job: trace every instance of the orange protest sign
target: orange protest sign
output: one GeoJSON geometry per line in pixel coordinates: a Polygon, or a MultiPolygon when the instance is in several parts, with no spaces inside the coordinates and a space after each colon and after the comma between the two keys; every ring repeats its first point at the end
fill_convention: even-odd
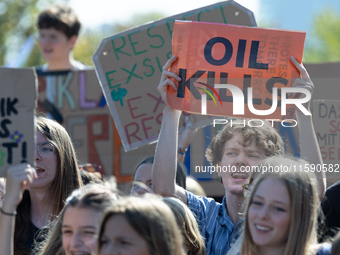
{"type": "Polygon", "coordinates": [[[292,103],[295,99],[284,98],[281,94],[290,92],[287,88],[291,87],[295,79],[300,77],[299,72],[289,60],[290,56],[294,56],[301,64],[306,33],[302,31],[279,30],[200,22],[176,21],[174,26],[172,47],[173,53],[178,56],[178,61],[172,66],[171,70],[179,75],[183,79],[178,84],[178,91],[168,87],[168,104],[174,108],[192,113],[236,117],[268,119],[294,119],[295,107],[292,103]]]}

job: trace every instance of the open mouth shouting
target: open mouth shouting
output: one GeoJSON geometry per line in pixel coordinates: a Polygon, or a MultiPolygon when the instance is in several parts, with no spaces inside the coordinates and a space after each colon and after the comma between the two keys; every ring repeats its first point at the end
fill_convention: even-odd
{"type": "Polygon", "coordinates": [[[45,170],[41,168],[37,167],[35,169],[38,176],[40,176],[43,172],[44,174],[45,170]]]}
{"type": "Polygon", "coordinates": [[[237,179],[248,179],[248,177],[249,175],[245,173],[237,172],[236,173],[232,173],[231,176],[232,178],[237,179]]]}

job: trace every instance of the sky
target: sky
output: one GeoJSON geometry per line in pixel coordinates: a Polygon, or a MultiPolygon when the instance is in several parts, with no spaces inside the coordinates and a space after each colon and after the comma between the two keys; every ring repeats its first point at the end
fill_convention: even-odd
{"type": "MultiPolygon", "coordinates": [[[[121,1],[113,0],[97,0],[93,1],[75,0],[70,0],[70,6],[75,10],[78,15],[80,20],[85,27],[94,28],[103,23],[123,22],[131,19],[132,15],[136,13],[146,13],[154,11],[163,12],[166,16],[170,16],[188,11],[216,3],[221,2],[217,0],[173,0],[169,1],[159,0],[125,0],[121,1]]],[[[258,4],[259,0],[237,0],[237,2],[254,12],[258,11],[258,4]]]]}
{"type": "MultiPolygon", "coordinates": [[[[113,0],[97,0],[93,1],[75,0],[70,0],[71,7],[75,9],[82,23],[85,28],[95,28],[104,23],[111,24],[115,22],[123,23],[132,18],[135,13],[146,13],[154,11],[162,12],[166,16],[170,16],[188,11],[222,1],[214,0],[173,0],[169,1],[159,0],[125,0],[121,1],[113,0]]],[[[268,27],[285,29],[302,30],[307,31],[306,43],[312,40],[313,16],[327,7],[340,11],[340,0],[296,0],[234,0],[237,2],[252,11],[258,24],[263,27],[268,27]]]]}

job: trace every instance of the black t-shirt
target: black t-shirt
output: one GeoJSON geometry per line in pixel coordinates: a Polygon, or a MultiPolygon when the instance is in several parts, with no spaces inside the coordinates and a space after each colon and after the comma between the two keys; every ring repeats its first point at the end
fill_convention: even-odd
{"type": "Polygon", "coordinates": [[[33,250],[36,245],[37,244],[45,240],[46,236],[48,232],[48,227],[44,227],[40,229],[35,226],[34,224],[30,223],[30,230],[29,235],[27,240],[26,245],[27,250],[29,250],[29,255],[34,255],[33,250]]]}
{"type": "Polygon", "coordinates": [[[324,235],[334,237],[335,234],[339,231],[340,227],[340,181],[338,181],[331,186],[327,189],[324,197],[321,202],[321,208],[323,212],[325,219],[324,218],[324,223],[327,229],[324,235]]]}

